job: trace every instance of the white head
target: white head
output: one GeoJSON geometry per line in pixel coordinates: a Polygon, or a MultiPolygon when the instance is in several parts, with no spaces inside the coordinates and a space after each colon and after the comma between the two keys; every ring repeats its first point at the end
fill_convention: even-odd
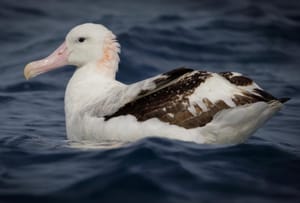
{"type": "Polygon", "coordinates": [[[74,65],[80,68],[86,65],[91,63],[101,70],[106,73],[110,72],[114,78],[114,76],[118,68],[120,47],[116,40],[115,36],[112,32],[102,25],[90,23],[79,25],[73,28],[67,35],[64,43],[57,48],[52,54],[45,58],[37,61],[32,62],[27,65],[24,70],[25,79],[29,79],[38,75],[63,66],[68,65],[74,65]]]}

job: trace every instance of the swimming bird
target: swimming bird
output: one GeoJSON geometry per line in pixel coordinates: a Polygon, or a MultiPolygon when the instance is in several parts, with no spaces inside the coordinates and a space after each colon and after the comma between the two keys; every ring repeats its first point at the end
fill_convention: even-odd
{"type": "Polygon", "coordinates": [[[277,112],[288,99],[277,99],[258,86],[252,79],[235,72],[223,72],[217,73],[192,69],[184,67],[175,69],[170,71],[130,85],[123,84],[115,79],[119,61],[120,46],[114,34],[107,28],[101,24],[86,23],[75,27],[67,35],[65,41],[50,55],[46,58],[29,63],[24,70],[25,79],[29,79],[46,72],[67,65],[73,65],[77,67],[67,86],[65,94],[65,107],[66,129],[68,139],[76,141],[89,141],[98,142],[112,140],[130,142],[149,136],[156,136],[200,143],[229,144],[243,142],[257,129],[277,112]]]}

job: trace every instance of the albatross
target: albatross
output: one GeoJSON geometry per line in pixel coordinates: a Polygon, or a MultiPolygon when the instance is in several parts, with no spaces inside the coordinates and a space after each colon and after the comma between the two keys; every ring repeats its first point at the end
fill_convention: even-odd
{"type": "Polygon", "coordinates": [[[236,72],[221,72],[217,73],[192,69],[184,67],[175,69],[170,71],[133,84],[127,85],[116,80],[115,77],[118,70],[120,47],[115,35],[107,28],[101,24],[86,23],[75,27],[68,33],[63,43],[50,55],[46,58],[29,63],[24,70],[24,75],[27,80],[45,72],[67,65],[73,65],[77,67],[67,86],[65,94],[65,113],[67,138],[74,141],[90,141],[94,142],[109,141],[118,141],[131,142],[145,137],[156,136],[199,143],[224,144],[233,144],[243,142],[278,111],[288,99],[284,98],[278,99],[261,88],[251,79],[236,72]]]}

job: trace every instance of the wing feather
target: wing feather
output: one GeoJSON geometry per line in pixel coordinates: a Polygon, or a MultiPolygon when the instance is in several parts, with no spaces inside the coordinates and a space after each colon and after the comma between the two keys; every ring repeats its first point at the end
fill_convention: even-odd
{"type": "Polygon", "coordinates": [[[105,121],[116,117],[126,115],[134,115],[138,121],[144,121],[153,118],[157,118],[164,122],[180,126],[188,129],[198,127],[204,126],[213,119],[214,115],[225,109],[261,101],[265,102],[269,102],[277,99],[263,90],[250,79],[238,73],[227,72],[217,73],[213,73],[205,71],[195,71],[191,69],[183,68],[179,68],[148,80],[144,81],[128,86],[128,90],[144,86],[149,88],[140,88],[131,99],[115,112],[105,116],[105,121]],[[147,86],[146,83],[153,84],[147,86]],[[196,102],[194,101],[196,97],[196,102]]]}

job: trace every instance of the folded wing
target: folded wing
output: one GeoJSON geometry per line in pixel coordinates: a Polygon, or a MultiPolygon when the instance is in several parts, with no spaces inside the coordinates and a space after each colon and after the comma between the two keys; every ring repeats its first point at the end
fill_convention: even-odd
{"type": "Polygon", "coordinates": [[[258,102],[269,102],[277,99],[262,89],[250,79],[238,73],[231,72],[213,73],[205,71],[201,71],[184,68],[179,68],[150,79],[127,86],[127,91],[134,89],[138,91],[126,103],[113,113],[105,116],[105,120],[113,119],[115,117],[129,115],[135,116],[138,121],[145,121],[152,118],[157,118],[162,121],[189,129],[204,126],[211,121],[216,114],[224,109],[233,108],[238,106],[250,104],[258,102]]]}

